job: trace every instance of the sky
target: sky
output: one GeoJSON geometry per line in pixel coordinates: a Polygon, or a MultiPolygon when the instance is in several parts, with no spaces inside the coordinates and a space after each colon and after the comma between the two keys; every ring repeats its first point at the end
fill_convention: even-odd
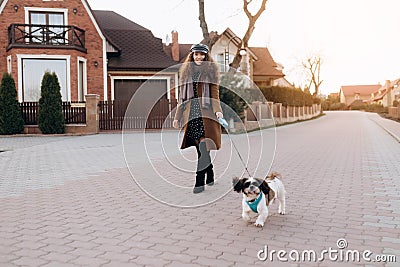
{"type": "MultiPolygon", "coordinates": [[[[325,95],[339,91],[341,85],[349,85],[384,84],[386,80],[394,80],[400,78],[400,35],[399,31],[400,19],[400,0],[267,0],[266,9],[257,22],[248,46],[267,47],[275,61],[283,65],[283,71],[287,80],[301,87],[304,83],[304,75],[302,71],[301,62],[315,54],[322,59],[320,92],[325,95]]],[[[179,43],[196,43],[202,40],[202,35],[198,18],[198,0],[92,0],[88,0],[93,10],[109,10],[114,11],[142,26],[152,31],[154,36],[160,38],[165,42],[167,37],[174,30],[179,32],[179,43]]],[[[209,30],[221,33],[228,27],[239,37],[243,37],[249,21],[242,10],[242,0],[205,0],[205,14],[209,30]]],[[[260,0],[253,0],[253,9],[258,7],[260,0]]]]}

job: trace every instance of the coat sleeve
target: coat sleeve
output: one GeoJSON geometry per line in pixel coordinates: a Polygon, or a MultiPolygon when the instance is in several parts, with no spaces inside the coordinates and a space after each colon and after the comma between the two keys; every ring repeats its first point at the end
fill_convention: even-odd
{"type": "Polygon", "coordinates": [[[219,89],[219,85],[217,84],[211,84],[210,89],[211,92],[209,93],[211,94],[212,106],[214,114],[217,112],[222,112],[221,105],[220,106],[219,89]]]}
{"type": "Polygon", "coordinates": [[[178,100],[178,101],[175,114],[174,119],[175,120],[181,121],[183,115],[184,103],[182,103],[182,100],[178,100]]]}

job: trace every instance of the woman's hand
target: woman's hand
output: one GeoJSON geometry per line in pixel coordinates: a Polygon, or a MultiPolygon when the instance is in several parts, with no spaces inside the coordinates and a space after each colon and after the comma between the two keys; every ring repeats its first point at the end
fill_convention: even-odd
{"type": "Polygon", "coordinates": [[[223,113],[221,112],[217,112],[215,113],[217,118],[223,118],[223,113]]]}
{"type": "Polygon", "coordinates": [[[176,130],[177,128],[178,130],[179,126],[178,120],[173,120],[173,126],[176,130]]]}

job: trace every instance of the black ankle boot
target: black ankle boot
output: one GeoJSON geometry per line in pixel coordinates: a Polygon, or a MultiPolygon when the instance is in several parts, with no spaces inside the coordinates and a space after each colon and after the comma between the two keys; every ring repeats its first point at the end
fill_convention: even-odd
{"type": "Polygon", "coordinates": [[[214,176],[213,165],[211,164],[207,167],[206,172],[207,177],[206,182],[206,184],[210,186],[214,185],[214,176]]]}
{"type": "Polygon", "coordinates": [[[194,194],[200,193],[204,191],[205,174],[205,170],[200,171],[196,172],[196,180],[195,185],[193,191],[194,194]]]}

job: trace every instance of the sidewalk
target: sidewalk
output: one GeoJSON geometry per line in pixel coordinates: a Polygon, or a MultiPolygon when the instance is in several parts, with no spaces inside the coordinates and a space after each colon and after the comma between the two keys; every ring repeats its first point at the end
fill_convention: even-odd
{"type": "MultiPolygon", "coordinates": [[[[117,134],[101,134],[92,136],[56,137],[0,138],[0,160],[0,266],[259,266],[398,266],[400,259],[400,144],[379,126],[387,122],[382,118],[362,112],[327,112],[327,115],[315,120],[280,127],[273,129],[262,130],[262,136],[255,132],[248,136],[238,135],[233,136],[244,158],[250,157],[249,170],[258,174],[267,171],[272,161],[272,169],[281,172],[287,191],[287,215],[277,215],[277,204],[270,208],[270,215],[263,229],[246,224],[241,218],[241,195],[227,190],[233,175],[241,175],[243,168],[227,137],[223,136],[223,149],[215,154],[217,183],[197,196],[190,193],[195,177],[190,171],[195,153],[189,150],[182,154],[176,149],[177,135],[172,131],[164,134],[162,144],[157,133],[145,135],[132,134],[123,138],[117,134]],[[342,252],[371,250],[371,259],[378,255],[394,256],[397,262],[384,264],[379,262],[330,260],[327,253],[323,261],[292,261],[286,253],[287,262],[278,261],[277,252],[263,262],[257,256],[265,256],[265,248],[271,251],[313,250],[320,256],[321,251],[331,248],[342,252]],[[187,172],[172,167],[183,157],[187,158],[187,172]],[[178,203],[208,203],[195,208],[177,208],[178,203]],[[345,239],[347,247],[339,250],[337,244],[338,239],[345,239]],[[178,184],[182,189],[172,191],[168,182],[178,184]],[[271,157],[271,152],[276,136],[276,153],[271,157]],[[252,154],[262,153],[260,163],[252,154]],[[145,142],[146,150],[140,148],[145,142]],[[157,172],[165,179],[161,180],[157,172]]],[[[400,125],[391,124],[392,131],[399,131],[400,125]]]]}
{"type": "Polygon", "coordinates": [[[400,126],[399,128],[400,123],[392,120],[383,118],[377,114],[375,113],[371,113],[369,117],[371,119],[375,122],[380,126],[392,136],[400,143],[400,126]]]}

